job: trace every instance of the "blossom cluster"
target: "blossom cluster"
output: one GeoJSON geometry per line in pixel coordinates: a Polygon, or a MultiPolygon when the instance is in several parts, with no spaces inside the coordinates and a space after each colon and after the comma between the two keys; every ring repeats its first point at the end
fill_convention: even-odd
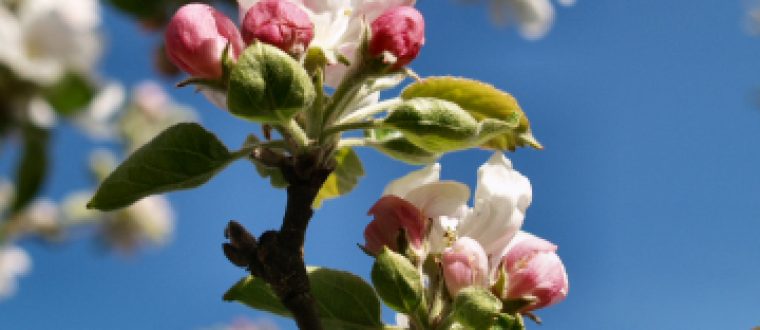
{"type": "Polygon", "coordinates": [[[224,49],[229,46],[229,54],[233,60],[239,56],[244,48],[256,41],[275,46],[299,59],[309,49],[320,50],[328,65],[325,74],[325,85],[336,87],[349,69],[357,63],[361,54],[357,52],[362,40],[364,22],[370,22],[373,36],[369,51],[374,56],[389,55],[396,68],[407,64],[417,56],[424,42],[424,22],[420,13],[412,7],[414,0],[372,1],[338,1],[262,0],[258,1],[240,0],[240,11],[241,27],[239,31],[231,19],[212,7],[197,3],[185,5],[178,10],[167,27],[165,35],[167,56],[180,68],[196,78],[217,79],[222,77],[222,57],[224,49]]]}
{"type": "MultiPolygon", "coordinates": [[[[475,286],[490,290],[515,312],[528,312],[560,302],[568,294],[568,281],[566,271],[556,252],[557,246],[520,229],[532,197],[530,181],[513,168],[511,163],[502,153],[496,153],[478,170],[478,183],[472,208],[467,205],[470,193],[468,186],[458,182],[440,180],[440,164],[431,165],[394,181],[387,186],[382,197],[369,211],[374,218],[365,229],[365,250],[374,256],[386,247],[403,254],[416,263],[421,272],[430,272],[431,268],[421,266],[431,260],[440,266],[431,269],[441,269],[443,276],[424,274],[431,279],[442,278],[450,297],[455,297],[462,289],[475,286]]],[[[434,291],[438,284],[429,282],[428,289],[434,291]]]]}

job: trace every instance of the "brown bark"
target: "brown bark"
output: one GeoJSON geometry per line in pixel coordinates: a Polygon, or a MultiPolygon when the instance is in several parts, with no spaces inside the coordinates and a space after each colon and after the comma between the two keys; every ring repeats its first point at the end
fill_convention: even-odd
{"type": "Polygon", "coordinates": [[[266,281],[277,295],[284,306],[290,310],[297,324],[300,329],[322,329],[321,323],[316,308],[305,266],[303,250],[306,229],[313,214],[311,206],[316,196],[332,169],[322,168],[306,155],[300,157],[285,159],[280,167],[289,185],[287,189],[287,204],[281,227],[278,231],[268,231],[262,234],[258,240],[254,237],[239,223],[230,221],[224,235],[231,241],[223,245],[224,253],[233,264],[247,268],[251,274],[266,281]]]}

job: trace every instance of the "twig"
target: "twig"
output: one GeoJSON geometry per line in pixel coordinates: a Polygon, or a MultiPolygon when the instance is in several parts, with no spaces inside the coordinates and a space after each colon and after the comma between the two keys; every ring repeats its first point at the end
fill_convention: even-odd
{"type": "Polygon", "coordinates": [[[277,295],[282,303],[292,313],[299,329],[322,329],[314,298],[310,290],[310,286],[304,262],[303,249],[306,229],[313,214],[311,206],[322,185],[334,168],[326,168],[311,152],[286,159],[280,167],[285,178],[288,182],[286,211],[279,231],[267,231],[257,240],[239,223],[230,221],[224,235],[231,241],[222,245],[224,253],[233,264],[247,268],[251,274],[266,281],[277,295]]]}

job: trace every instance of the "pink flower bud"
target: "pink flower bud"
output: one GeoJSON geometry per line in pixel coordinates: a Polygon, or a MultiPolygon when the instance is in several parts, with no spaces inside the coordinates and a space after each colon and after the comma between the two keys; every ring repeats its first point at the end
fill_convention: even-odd
{"type": "Polygon", "coordinates": [[[215,79],[222,78],[222,68],[221,59],[224,48],[230,43],[230,54],[234,59],[241,54],[244,46],[239,32],[234,23],[220,12],[205,4],[192,3],[183,6],[177,11],[167,27],[165,35],[166,51],[168,57],[177,66],[191,75],[198,78],[215,79]]]}
{"type": "Polygon", "coordinates": [[[455,296],[462,289],[474,285],[476,286],[487,287],[489,283],[488,273],[488,258],[482,246],[476,241],[468,237],[461,237],[449,248],[445,249],[442,255],[443,273],[446,285],[451,296],[455,296]]]}
{"type": "Polygon", "coordinates": [[[392,68],[400,68],[406,65],[416,58],[421,48],[425,41],[424,28],[424,19],[420,12],[413,7],[407,6],[400,6],[388,10],[371,23],[372,38],[369,45],[369,51],[371,55],[376,57],[381,56],[384,52],[388,52],[397,58],[392,68]]]}
{"type": "Polygon", "coordinates": [[[509,277],[507,295],[507,299],[519,299],[523,298],[536,299],[535,303],[523,308],[521,312],[529,311],[549,306],[564,300],[568,292],[568,278],[563,264],[556,252],[557,246],[545,240],[523,231],[517,233],[510,243],[506,254],[503,259],[503,264],[509,277]]]}
{"type": "Polygon", "coordinates": [[[295,4],[287,0],[261,0],[249,9],[244,18],[242,26],[242,36],[244,41],[249,44],[256,40],[273,45],[290,54],[301,54],[306,50],[314,35],[314,27],[307,13],[295,4]]]}
{"type": "Polygon", "coordinates": [[[369,210],[368,214],[374,215],[374,219],[366,228],[364,232],[365,240],[365,249],[374,254],[379,253],[384,245],[393,250],[398,250],[398,236],[401,229],[405,230],[410,245],[416,249],[420,249],[423,243],[426,221],[420,210],[412,204],[405,200],[393,195],[385,195],[369,210]]]}

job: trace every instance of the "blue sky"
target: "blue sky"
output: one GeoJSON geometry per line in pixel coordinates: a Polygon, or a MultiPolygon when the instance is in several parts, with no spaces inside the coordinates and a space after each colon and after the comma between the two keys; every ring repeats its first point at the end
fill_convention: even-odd
{"type": "MultiPolygon", "coordinates": [[[[427,45],[412,66],[422,76],[450,74],[480,79],[514,94],[530,117],[536,137],[547,147],[544,151],[522,150],[510,155],[516,167],[530,178],[535,196],[523,228],[557,243],[570,275],[570,292],[567,301],[539,312],[545,323],[540,329],[747,329],[760,324],[760,148],[760,108],[755,102],[760,86],[760,39],[749,36],[741,28],[745,13],[741,1],[703,0],[578,1],[576,7],[559,9],[556,26],[547,37],[534,43],[520,39],[514,31],[489,24],[484,7],[454,6],[453,1],[424,1],[419,5],[427,20],[427,45]]],[[[0,324],[11,329],[190,329],[228,322],[242,315],[256,320],[270,316],[221,300],[221,294],[245,273],[227,262],[220,249],[225,222],[235,218],[257,233],[277,225],[284,205],[284,193],[270,189],[248,164],[241,161],[198,190],[170,194],[180,220],[172,243],[164,248],[146,251],[130,259],[102,253],[86,240],[53,247],[35,242],[23,242],[34,258],[34,272],[22,279],[19,295],[0,305],[0,324]]],[[[388,181],[414,169],[367,150],[360,150],[367,174],[354,193],[324,205],[309,228],[306,250],[308,263],[349,270],[367,278],[372,260],[355,248],[369,219],[365,214],[388,181]]],[[[106,11],[109,52],[101,64],[107,75],[131,84],[154,76],[148,54],[157,40],[120,15],[106,11]]],[[[87,173],[79,166],[86,158],[85,138],[66,126],[56,132],[55,151],[56,167],[44,193],[56,199],[73,187],[89,187],[87,173]]],[[[216,132],[228,145],[237,146],[252,127],[216,109],[189,90],[171,90],[180,101],[198,107],[205,126],[216,132]]],[[[444,177],[474,185],[477,167],[490,156],[486,151],[465,151],[443,157],[444,177]]],[[[288,320],[273,318],[282,329],[294,328],[288,320]]]]}

